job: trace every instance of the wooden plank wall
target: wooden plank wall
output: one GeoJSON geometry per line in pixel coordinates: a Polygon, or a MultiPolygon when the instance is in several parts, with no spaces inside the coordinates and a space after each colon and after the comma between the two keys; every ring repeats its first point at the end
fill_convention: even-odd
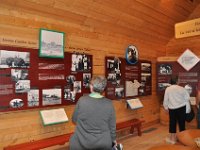
{"type": "MultiPolygon", "coordinates": [[[[200,36],[194,36],[192,37],[176,39],[175,38],[171,39],[169,43],[167,44],[166,49],[166,55],[169,56],[173,56],[178,57],[187,49],[189,49],[198,56],[200,56],[200,36]]],[[[200,17],[200,7],[198,4],[198,7],[197,7],[186,21],[189,20],[195,19],[200,17]]]]}
{"type": "MultiPolygon", "coordinates": [[[[139,110],[133,111],[126,108],[125,100],[117,101],[113,101],[117,116],[117,122],[130,119],[131,118],[141,118],[145,120],[146,125],[160,121],[159,120],[159,101],[156,95],[155,78],[155,63],[158,56],[165,56],[165,47],[162,42],[159,45],[159,41],[155,44],[151,42],[149,37],[144,42],[136,38],[140,36],[138,32],[133,38],[121,33],[126,29],[115,28],[115,26],[106,26],[106,32],[104,32],[104,27],[99,26],[97,21],[90,19],[87,26],[82,24],[84,17],[73,16],[72,14],[66,14],[66,18],[59,18],[55,15],[41,15],[41,13],[26,9],[14,7],[11,3],[13,2],[8,0],[8,4],[4,5],[2,2],[0,5],[0,44],[4,45],[35,48],[38,48],[39,28],[46,28],[61,31],[66,33],[66,46],[65,51],[75,51],[88,53],[93,55],[94,68],[93,73],[95,75],[104,75],[104,56],[111,56],[124,57],[125,49],[129,44],[133,44],[138,47],[140,59],[152,60],[152,80],[153,84],[151,96],[141,97],[142,103],[144,104],[144,108],[139,110]],[[121,30],[121,32],[115,33],[116,30],[121,30]]],[[[67,123],[44,127],[43,126],[39,114],[39,109],[12,112],[0,113],[0,149],[3,149],[4,146],[46,138],[74,131],[74,126],[71,121],[67,123]]],[[[66,112],[70,120],[74,107],[74,106],[64,106],[66,112]]],[[[25,4],[27,3],[23,3],[23,7],[31,8],[25,4]]],[[[53,2],[50,0],[49,5],[53,2]]]]}

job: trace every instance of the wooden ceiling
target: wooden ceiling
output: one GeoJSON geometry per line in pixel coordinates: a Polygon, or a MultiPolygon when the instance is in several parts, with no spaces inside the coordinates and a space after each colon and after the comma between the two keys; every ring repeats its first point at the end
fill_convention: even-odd
{"type": "MultiPolygon", "coordinates": [[[[48,18],[54,20],[54,24],[59,23],[68,24],[72,24],[75,26],[79,26],[83,31],[99,33],[104,34],[109,34],[113,33],[123,35],[129,38],[136,39],[143,41],[148,41],[157,43],[166,45],[170,39],[174,37],[174,27],[175,23],[184,21],[189,17],[194,10],[199,4],[200,0],[0,0],[0,9],[8,8],[12,11],[8,14],[3,14],[9,16],[13,15],[15,17],[27,19],[34,19],[34,21],[38,20],[38,16],[48,18]],[[25,17],[24,14],[31,14],[25,17]]],[[[24,20],[24,25],[32,26],[31,24],[27,24],[24,20]]]]}

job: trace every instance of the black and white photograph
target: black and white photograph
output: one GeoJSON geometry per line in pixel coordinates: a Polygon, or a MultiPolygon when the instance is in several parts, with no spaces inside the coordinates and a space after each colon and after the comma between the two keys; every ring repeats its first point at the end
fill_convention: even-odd
{"type": "Polygon", "coordinates": [[[18,82],[16,81],[20,80],[27,80],[28,78],[28,70],[26,69],[11,69],[11,75],[12,81],[18,82]]]}
{"type": "Polygon", "coordinates": [[[67,88],[65,88],[64,91],[64,100],[71,101],[71,102],[75,102],[76,91],[75,93],[75,91],[71,91],[71,89],[67,88]]]}
{"type": "Polygon", "coordinates": [[[116,80],[116,74],[114,73],[108,73],[108,75],[107,80],[111,82],[115,82],[116,80]]]}
{"type": "Polygon", "coordinates": [[[73,75],[68,75],[66,78],[67,84],[73,85],[76,79],[77,78],[73,75]]]}
{"type": "Polygon", "coordinates": [[[115,72],[116,80],[117,85],[120,85],[121,78],[121,74],[120,70],[116,70],[115,72]]]}
{"type": "Polygon", "coordinates": [[[121,62],[119,58],[115,57],[114,59],[107,59],[107,68],[109,71],[113,71],[120,70],[120,68],[121,62]]]}
{"type": "Polygon", "coordinates": [[[30,64],[30,53],[28,52],[10,51],[4,50],[0,50],[0,68],[29,68],[30,64]]]}
{"type": "Polygon", "coordinates": [[[138,53],[138,52],[137,48],[133,45],[129,45],[127,49],[126,50],[126,60],[128,64],[136,64],[138,61],[138,56],[139,58],[138,53]]]}
{"type": "Polygon", "coordinates": [[[48,105],[52,105],[61,104],[61,89],[43,89],[42,92],[42,105],[44,106],[48,105]]]}
{"type": "Polygon", "coordinates": [[[158,70],[159,68],[159,74],[164,75],[171,75],[172,73],[172,65],[168,64],[160,64],[158,70]]]}
{"type": "Polygon", "coordinates": [[[24,103],[22,99],[12,99],[10,102],[10,107],[13,108],[20,108],[24,106],[24,103]]]}
{"type": "Polygon", "coordinates": [[[120,88],[115,88],[115,96],[118,98],[123,98],[124,96],[124,87],[118,87],[120,88]]]}
{"type": "Polygon", "coordinates": [[[28,98],[27,96],[28,101],[27,105],[29,106],[27,107],[35,107],[39,106],[39,90],[37,89],[30,89],[30,91],[28,93],[28,98]]]}
{"type": "Polygon", "coordinates": [[[88,58],[88,56],[84,54],[82,59],[83,63],[83,71],[90,71],[91,69],[91,61],[89,56],[88,58]]]}
{"type": "Polygon", "coordinates": [[[70,99],[73,103],[74,101],[75,103],[76,93],[75,91],[71,91],[70,94],[70,99]]]}
{"type": "Polygon", "coordinates": [[[151,72],[151,64],[149,63],[141,63],[141,70],[144,72],[151,72]]]}
{"type": "Polygon", "coordinates": [[[77,53],[73,53],[75,54],[72,54],[72,62],[71,71],[75,72],[78,71],[76,72],[80,71],[83,71],[84,66],[83,59],[83,55],[77,53]]]}
{"type": "Polygon", "coordinates": [[[30,80],[18,80],[15,85],[15,93],[27,93],[30,89],[30,80]]]}
{"type": "Polygon", "coordinates": [[[67,100],[71,100],[71,94],[70,96],[71,89],[66,87],[64,89],[64,99],[67,100]]]}
{"type": "Polygon", "coordinates": [[[150,82],[151,80],[151,74],[149,73],[141,73],[141,81],[144,82],[150,82]]]}
{"type": "Polygon", "coordinates": [[[65,33],[63,32],[54,31],[52,30],[40,29],[40,33],[39,52],[39,56],[42,57],[60,58],[64,58],[64,39],[65,33]]]}
{"type": "Polygon", "coordinates": [[[83,85],[85,88],[89,88],[91,77],[91,73],[83,73],[83,85]]]}
{"type": "Polygon", "coordinates": [[[75,93],[76,92],[77,93],[81,93],[81,89],[82,91],[81,86],[81,81],[75,81],[73,85],[75,93]]]}

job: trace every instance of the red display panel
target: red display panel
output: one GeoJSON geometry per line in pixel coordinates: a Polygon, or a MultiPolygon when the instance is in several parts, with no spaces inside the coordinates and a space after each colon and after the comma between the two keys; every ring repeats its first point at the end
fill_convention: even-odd
{"type": "Polygon", "coordinates": [[[179,85],[185,87],[188,91],[190,94],[190,96],[196,96],[196,89],[198,82],[200,78],[200,72],[199,74],[200,66],[200,62],[197,63],[192,69],[188,71],[183,68],[179,63],[174,61],[175,62],[158,62],[157,65],[157,93],[160,94],[164,94],[165,89],[169,86],[170,86],[170,78],[175,75],[179,77],[178,83],[179,85]]]}
{"type": "Polygon", "coordinates": [[[92,76],[92,56],[87,54],[75,53],[71,53],[65,52],[65,56],[64,59],[56,58],[46,58],[38,57],[38,49],[19,48],[15,47],[10,47],[0,46],[0,111],[5,111],[20,110],[54,106],[75,104],[81,95],[89,93],[89,83],[92,76]]]}
{"type": "Polygon", "coordinates": [[[142,60],[138,61],[138,63],[134,64],[129,64],[127,63],[125,58],[107,57],[105,59],[105,71],[108,82],[106,90],[106,97],[107,97],[114,100],[128,98],[132,98],[138,96],[140,96],[151,95],[151,91],[152,83],[151,78],[152,80],[151,69],[151,63],[150,61],[142,60]]]}

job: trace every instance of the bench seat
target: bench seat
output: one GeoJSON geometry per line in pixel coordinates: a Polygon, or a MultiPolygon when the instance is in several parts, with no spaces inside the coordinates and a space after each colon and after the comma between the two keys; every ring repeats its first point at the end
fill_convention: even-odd
{"type": "MultiPolygon", "coordinates": [[[[49,138],[43,139],[37,141],[33,141],[25,143],[14,145],[8,146],[3,149],[6,150],[38,150],[49,147],[57,145],[63,145],[68,142],[70,138],[73,133],[70,133],[66,134],[49,138]]],[[[142,122],[144,122],[144,121],[137,119],[134,119],[130,120],[122,122],[116,124],[116,127],[117,131],[123,129],[130,127],[130,133],[133,134],[134,130],[134,128],[136,128],[138,132],[138,136],[141,136],[142,134],[141,130],[142,122]]]]}

